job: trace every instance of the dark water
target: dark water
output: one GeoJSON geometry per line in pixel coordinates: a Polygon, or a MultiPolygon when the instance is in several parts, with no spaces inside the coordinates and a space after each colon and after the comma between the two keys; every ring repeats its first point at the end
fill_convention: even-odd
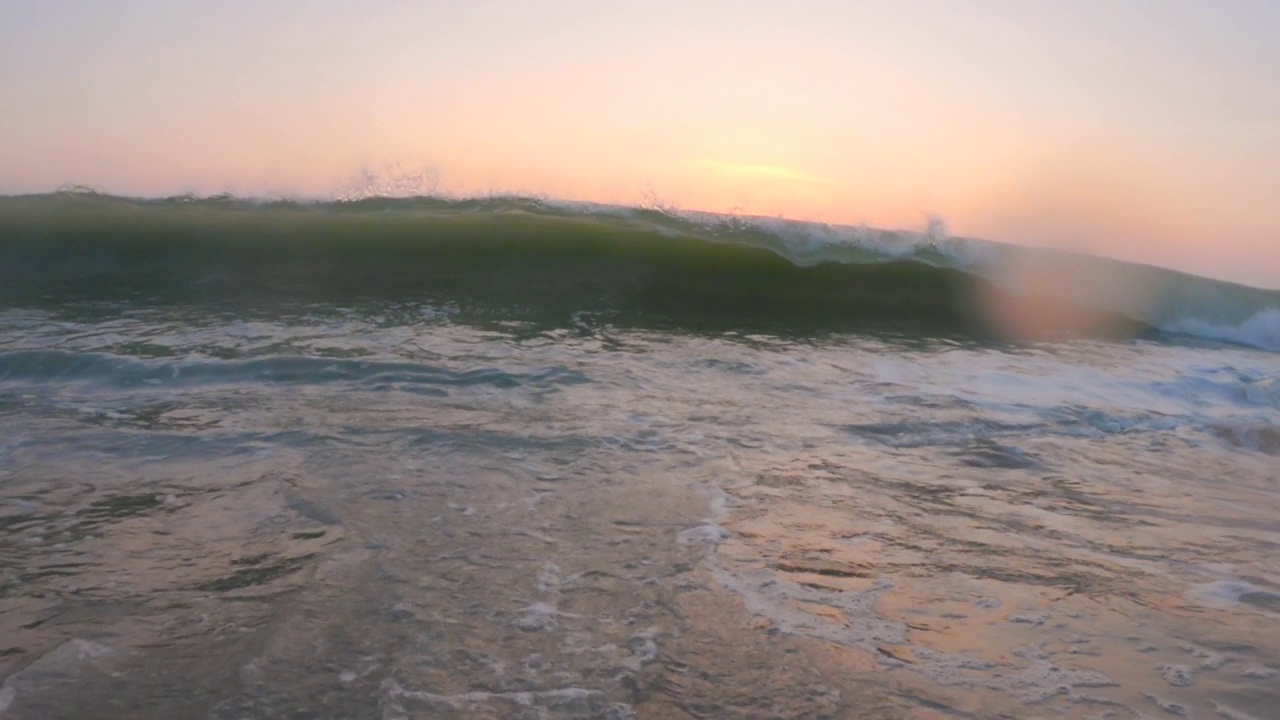
{"type": "Polygon", "coordinates": [[[695,282],[696,257],[620,280],[634,258],[594,265],[606,282],[558,270],[451,294],[450,282],[476,281],[474,260],[396,275],[385,257],[353,285],[320,285],[342,265],[269,280],[279,258],[214,253],[180,273],[159,255],[40,253],[39,233],[10,234],[0,322],[0,718],[1034,718],[1280,718],[1280,356],[1260,349],[1140,331],[1136,337],[1007,344],[941,311],[914,318],[912,297],[942,304],[950,286],[918,261],[874,277],[921,280],[869,316],[794,316],[834,293],[852,304],[836,267],[828,286],[754,256],[695,282]],[[724,305],[698,305],[728,282],[724,305]]]}

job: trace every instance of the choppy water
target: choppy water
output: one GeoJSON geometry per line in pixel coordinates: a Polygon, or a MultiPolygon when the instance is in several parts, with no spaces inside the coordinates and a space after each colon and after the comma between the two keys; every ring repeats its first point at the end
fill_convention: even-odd
{"type": "Polygon", "coordinates": [[[607,314],[554,325],[466,317],[444,304],[356,299],[243,308],[128,302],[11,303],[0,314],[0,716],[7,718],[837,718],[1280,718],[1280,386],[1277,355],[1243,347],[1164,339],[1005,345],[917,333],[699,331],[612,324],[607,314]]]}

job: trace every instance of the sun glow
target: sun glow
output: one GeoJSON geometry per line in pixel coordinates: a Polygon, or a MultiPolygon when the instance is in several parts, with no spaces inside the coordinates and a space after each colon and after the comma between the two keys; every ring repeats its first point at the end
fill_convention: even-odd
{"type": "Polygon", "coordinates": [[[797,184],[819,186],[838,189],[842,184],[834,180],[780,165],[738,163],[716,160],[702,159],[689,162],[691,168],[707,172],[714,175],[734,179],[797,184]]]}

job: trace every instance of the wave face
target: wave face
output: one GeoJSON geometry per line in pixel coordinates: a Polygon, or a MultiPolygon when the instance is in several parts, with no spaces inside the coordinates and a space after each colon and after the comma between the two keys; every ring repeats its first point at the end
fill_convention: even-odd
{"type": "Polygon", "coordinates": [[[224,197],[145,200],[74,192],[0,198],[0,300],[12,303],[129,299],[162,302],[273,302],[413,297],[495,314],[555,319],[581,312],[609,313],[624,321],[733,328],[773,322],[799,331],[899,322],[938,330],[1025,336],[1073,334],[1129,335],[1156,329],[1280,351],[1280,294],[1139,265],[947,236],[936,228],[919,233],[723,215],[506,198],[455,200],[437,198],[375,199],[341,202],[261,201],[224,197]]]}

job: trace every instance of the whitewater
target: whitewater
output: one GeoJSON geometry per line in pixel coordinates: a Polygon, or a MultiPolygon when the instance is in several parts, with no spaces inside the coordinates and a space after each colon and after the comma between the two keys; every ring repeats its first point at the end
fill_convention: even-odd
{"type": "Polygon", "coordinates": [[[0,198],[0,718],[922,718],[1280,718],[1280,293],[1107,259],[951,237],[938,222],[919,232],[515,198],[376,198],[319,202],[190,197],[146,199],[71,192],[0,198]]]}

